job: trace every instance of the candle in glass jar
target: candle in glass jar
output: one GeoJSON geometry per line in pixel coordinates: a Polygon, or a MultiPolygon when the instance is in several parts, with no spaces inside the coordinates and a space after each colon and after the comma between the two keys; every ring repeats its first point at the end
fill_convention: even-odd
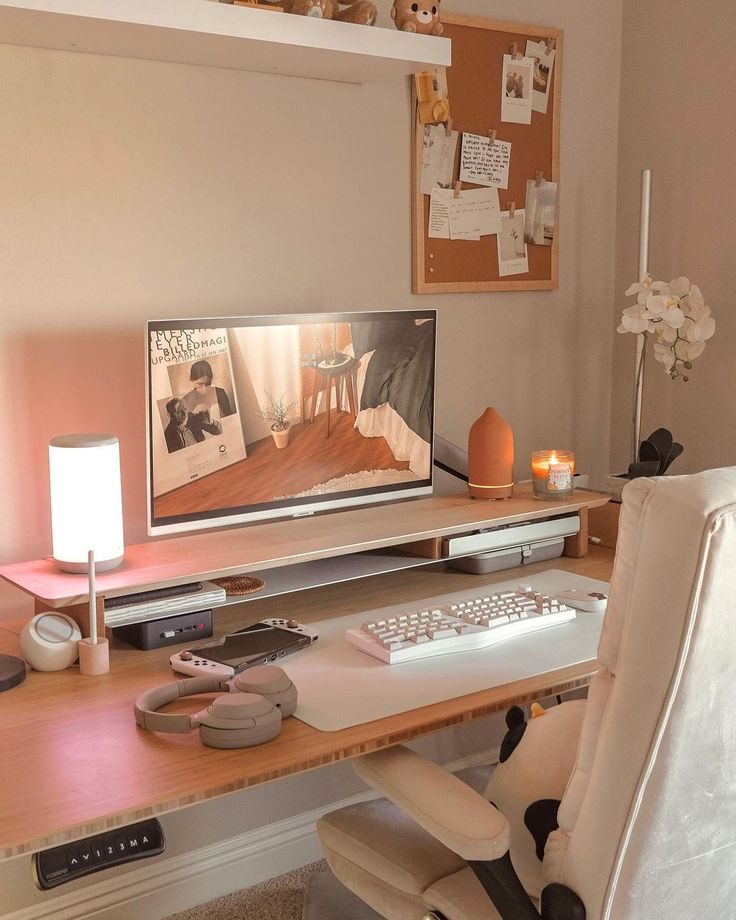
{"type": "Polygon", "coordinates": [[[573,451],[551,450],[533,451],[532,461],[533,496],[542,499],[561,499],[569,497],[573,490],[574,460],[575,460],[573,451]]]}

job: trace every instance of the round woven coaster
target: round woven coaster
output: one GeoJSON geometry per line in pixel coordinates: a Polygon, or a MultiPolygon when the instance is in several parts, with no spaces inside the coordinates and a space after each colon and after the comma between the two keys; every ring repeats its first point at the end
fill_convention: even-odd
{"type": "Polygon", "coordinates": [[[212,580],[214,584],[225,589],[227,595],[238,596],[252,594],[256,593],[264,588],[266,583],[263,579],[255,577],[242,575],[225,577],[212,580]]]}

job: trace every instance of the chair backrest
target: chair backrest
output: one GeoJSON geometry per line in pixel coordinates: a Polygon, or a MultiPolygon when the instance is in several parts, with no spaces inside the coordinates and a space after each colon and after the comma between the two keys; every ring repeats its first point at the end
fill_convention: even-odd
{"type": "Polygon", "coordinates": [[[676,920],[736,918],[736,574],[736,467],[692,475],[633,481],[624,490],[617,551],[599,655],[602,668],[591,685],[576,764],[559,811],[559,829],[549,836],[544,861],[545,880],[568,884],[584,900],[588,920],[676,920]]]}

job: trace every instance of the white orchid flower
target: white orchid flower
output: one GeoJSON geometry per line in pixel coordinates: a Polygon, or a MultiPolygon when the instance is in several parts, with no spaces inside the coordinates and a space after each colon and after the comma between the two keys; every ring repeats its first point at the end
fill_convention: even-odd
{"type": "Polygon", "coordinates": [[[690,362],[694,360],[702,354],[705,348],[705,342],[701,341],[692,343],[681,339],[675,343],[674,350],[676,358],[684,362],[690,362]]]}
{"type": "Polygon", "coordinates": [[[657,329],[657,335],[659,340],[672,345],[677,340],[678,332],[676,328],[668,325],[660,325],[657,329]]]}
{"type": "Polygon", "coordinates": [[[672,349],[668,346],[660,343],[655,343],[654,348],[654,353],[655,359],[663,364],[665,368],[665,371],[669,372],[673,368],[676,359],[672,349]]]}
{"type": "Polygon", "coordinates": [[[663,282],[657,282],[653,281],[652,276],[647,273],[641,281],[633,284],[625,291],[625,296],[631,296],[635,294],[639,294],[648,295],[654,291],[662,291],[668,288],[667,284],[663,282]]]}
{"type": "Polygon", "coordinates": [[[647,331],[653,331],[653,325],[651,322],[651,316],[647,309],[638,304],[624,309],[622,313],[621,325],[619,327],[619,331],[637,333],[641,333],[647,331]]]}
{"type": "Polygon", "coordinates": [[[683,299],[683,303],[690,315],[699,315],[703,310],[707,310],[710,316],[710,308],[706,307],[702,293],[700,289],[697,285],[692,285],[686,295],[683,299]]]}
{"type": "Polygon", "coordinates": [[[688,278],[684,276],[677,277],[670,282],[669,287],[671,294],[676,297],[679,298],[686,296],[691,288],[691,284],[688,278]]]}
{"type": "Polygon", "coordinates": [[[647,310],[654,318],[659,320],[674,328],[678,328],[682,326],[685,321],[685,316],[682,310],[679,308],[677,299],[671,296],[651,294],[647,301],[647,310]]]}
{"type": "Polygon", "coordinates": [[[685,337],[689,343],[703,343],[712,337],[715,331],[715,321],[710,317],[705,317],[699,320],[690,322],[685,332],[685,337]]]}
{"type": "Polygon", "coordinates": [[[663,364],[670,377],[688,379],[680,370],[690,370],[692,361],[703,353],[706,341],[712,337],[715,331],[715,322],[699,288],[684,276],[678,276],[668,283],[656,281],[648,273],[641,281],[630,286],[626,292],[627,296],[636,295],[636,303],[622,310],[621,322],[616,330],[620,333],[630,332],[635,334],[650,333],[655,335],[654,354],[656,360],[663,364]]]}

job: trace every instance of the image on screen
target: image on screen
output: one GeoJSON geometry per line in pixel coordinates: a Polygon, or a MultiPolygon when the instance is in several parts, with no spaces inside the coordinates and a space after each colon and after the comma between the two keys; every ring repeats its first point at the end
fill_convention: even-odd
{"type": "Polygon", "coordinates": [[[435,310],[354,313],[152,321],[147,325],[148,396],[149,532],[160,533],[207,527],[431,492],[436,320],[435,310]]]}

